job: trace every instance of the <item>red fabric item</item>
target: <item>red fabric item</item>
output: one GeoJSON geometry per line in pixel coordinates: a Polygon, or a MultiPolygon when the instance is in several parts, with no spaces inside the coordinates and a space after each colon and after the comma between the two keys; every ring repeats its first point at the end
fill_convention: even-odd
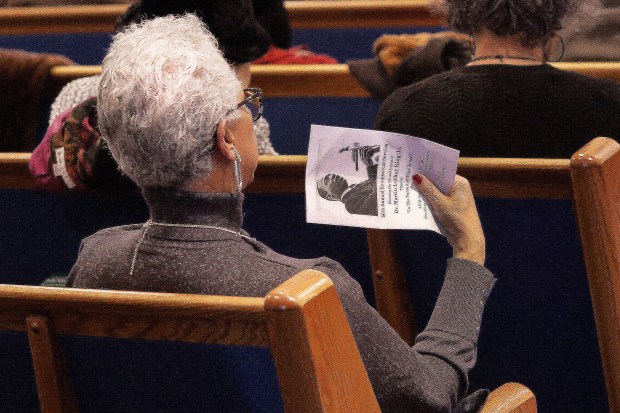
{"type": "Polygon", "coordinates": [[[267,53],[260,58],[254,61],[253,64],[333,64],[338,63],[337,59],[325,54],[317,54],[311,51],[305,46],[297,46],[287,49],[283,49],[273,46],[271,46],[267,53]]]}
{"type": "Polygon", "coordinates": [[[47,190],[51,192],[65,192],[67,188],[60,179],[53,174],[50,165],[50,148],[52,135],[60,131],[64,123],[71,113],[74,108],[69,108],[55,118],[52,124],[48,129],[42,141],[34,150],[29,162],[29,168],[31,173],[35,179],[35,188],[47,190]]]}

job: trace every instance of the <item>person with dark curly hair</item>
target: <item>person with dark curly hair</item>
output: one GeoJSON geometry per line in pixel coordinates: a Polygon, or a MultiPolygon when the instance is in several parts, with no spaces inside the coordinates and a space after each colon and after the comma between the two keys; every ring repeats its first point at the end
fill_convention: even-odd
{"type": "Polygon", "coordinates": [[[557,69],[546,62],[560,58],[564,44],[557,34],[568,18],[574,18],[589,1],[567,0],[446,0],[437,5],[442,6],[452,29],[471,35],[475,46],[471,62],[464,67],[434,76],[396,91],[384,102],[376,122],[377,129],[418,136],[460,149],[463,156],[566,158],[596,135],[620,139],[620,86],[611,81],[596,79],[557,69]]]}

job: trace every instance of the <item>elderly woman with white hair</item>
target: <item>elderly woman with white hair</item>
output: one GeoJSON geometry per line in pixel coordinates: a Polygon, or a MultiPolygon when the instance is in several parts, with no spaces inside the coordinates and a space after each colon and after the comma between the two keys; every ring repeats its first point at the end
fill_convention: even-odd
{"type": "Polygon", "coordinates": [[[595,79],[556,68],[546,63],[562,58],[564,44],[558,33],[569,19],[576,19],[593,2],[589,0],[434,0],[430,3],[441,5],[453,29],[471,36],[475,47],[472,59],[466,66],[436,75],[396,91],[384,102],[376,122],[377,129],[422,137],[460,149],[461,156],[567,158],[595,136],[607,136],[620,140],[620,85],[610,80],[595,79]]]}
{"type": "Polygon", "coordinates": [[[483,265],[485,257],[484,237],[468,182],[459,176],[449,196],[442,195],[425,177],[415,175],[415,184],[429,201],[437,218],[445,229],[454,251],[454,258],[449,260],[444,284],[431,320],[412,347],[405,343],[366,301],[359,285],[339,264],[326,258],[300,260],[277,254],[242,230],[242,190],[252,181],[258,160],[256,139],[251,123],[261,115],[261,91],[256,89],[244,89],[219,50],[213,37],[194,15],[179,16],[169,16],[142,23],[116,35],[103,64],[103,74],[98,98],[101,131],[120,168],[141,187],[150,210],[150,218],[144,225],[130,225],[102,230],[83,241],[77,261],[70,274],[68,285],[72,287],[246,296],[261,296],[302,269],[313,268],[328,274],[334,282],[383,412],[432,412],[472,411],[484,401],[484,391],[467,397],[468,373],[475,363],[477,342],[483,307],[496,279],[483,265]]]}

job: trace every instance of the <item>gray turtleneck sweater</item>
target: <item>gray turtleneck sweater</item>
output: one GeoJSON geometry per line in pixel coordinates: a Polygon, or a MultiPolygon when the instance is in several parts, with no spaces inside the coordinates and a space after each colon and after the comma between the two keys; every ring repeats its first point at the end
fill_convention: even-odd
{"type": "Polygon", "coordinates": [[[203,194],[146,189],[145,194],[153,222],[209,225],[231,230],[150,226],[137,252],[134,274],[129,276],[135,248],[144,231],[143,225],[130,225],[105,229],[85,239],[82,243],[78,259],[70,273],[68,286],[101,289],[246,296],[262,296],[299,271],[310,268],[325,272],[334,282],[380,405],[383,412],[450,412],[467,391],[468,373],[476,362],[476,346],[483,309],[495,280],[490,272],[478,264],[463,259],[449,259],[444,284],[432,316],[425,330],[419,334],[413,347],[406,344],[374,309],[366,302],[359,284],[337,263],[327,258],[297,259],[278,254],[258,241],[241,237],[234,232],[242,231],[242,196],[229,194],[203,194]]]}

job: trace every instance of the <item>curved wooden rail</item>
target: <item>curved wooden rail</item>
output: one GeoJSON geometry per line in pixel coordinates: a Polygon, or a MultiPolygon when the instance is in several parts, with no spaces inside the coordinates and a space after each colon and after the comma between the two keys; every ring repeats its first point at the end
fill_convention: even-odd
{"type": "MultiPolygon", "coordinates": [[[[519,159],[497,158],[460,158],[458,166],[458,173],[468,178],[476,195],[480,197],[526,199],[539,198],[570,199],[572,194],[569,159],[519,159]]],[[[305,189],[305,169],[307,156],[303,155],[280,155],[278,156],[261,156],[253,184],[248,187],[247,192],[276,193],[303,193],[305,189]]],[[[34,182],[28,168],[31,153],[0,153],[0,189],[35,189],[34,182]]]]}
{"type": "Polygon", "coordinates": [[[508,413],[528,413],[537,411],[537,405],[535,396],[529,388],[521,384],[512,382],[505,384],[491,392],[480,413],[497,413],[501,412],[508,413]]]}
{"type": "Polygon", "coordinates": [[[285,2],[292,28],[297,29],[338,28],[402,27],[423,26],[437,26],[446,25],[443,17],[430,11],[427,0],[406,0],[372,1],[365,0],[313,1],[291,1],[285,2]]]}
{"type": "Polygon", "coordinates": [[[4,8],[0,9],[0,35],[47,34],[62,33],[114,32],[116,19],[126,10],[127,5],[98,5],[96,6],[60,6],[38,7],[24,7],[4,8]]]}
{"type": "Polygon", "coordinates": [[[17,190],[26,189],[35,189],[34,180],[29,171],[28,164],[32,153],[0,153],[0,189],[13,189],[17,190]]]}
{"type": "MultiPolygon", "coordinates": [[[[443,18],[431,12],[426,0],[395,0],[389,1],[343,0],[338,2],[328,1],[286,1],[285,6],[289,14],[290,24],[293,29],[355,28],[390,27],[434,26],[445,24],[443,18]]],[[[0,34],[46,34],[59,33],[114,32],[116,19],[126,10],[127,5],[92,5],[88,6],[17,7],[0,9],[0,34]]]]}
{"type": "Polygon", "coordinates": [[[92,290],[0,285],[0,330],[27,331],[41,409],[45,413],[79,413],[79,408],[71,377],[60,340],[63,335],[218,344],[269,348],[277,374],[285,411],[289,413],[318,413],[357,412],[380,413],[378,402],[335,288],[328,275],[309,269],[300,272],[274,288],[265,298],[249,297],[92,290]]]}
{"type": "MultiPolygon", "coordinates": [[[[252,65],[252,85],[262,88],[265,96],[272,97],[368,97],[370,93],[353,77],[347,64],[332,64],[328,65],[252,65]]],[[[564,62],[552,64],[557,68],[572,71],[593,77],[609,79],[620,83],[620,62],[564,62]]],[[[67,82],[81,77],[97,75],[101,73],[101,66],[58,66],[51,69],[52,76],[67,82]]]]}
{"type": "Polygon", "coordinates": [[[620,207],[620,145],[610,138],[598,137],[573,155],[571,162],[572,179],[575,196],[575,206],[588,275],[604,373],[611,412],[620,412],[620,207]]]}

